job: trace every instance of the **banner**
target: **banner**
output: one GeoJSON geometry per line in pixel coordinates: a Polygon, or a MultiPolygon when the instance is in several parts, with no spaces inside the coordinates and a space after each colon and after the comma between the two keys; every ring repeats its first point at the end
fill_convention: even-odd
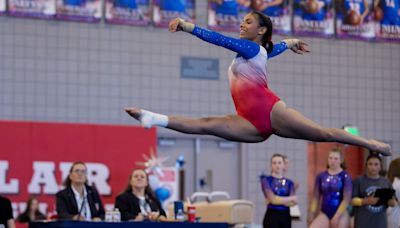
{"type": "Polygon", "coordinates": [[[373,16],[375,24],[375,35],[377,40],[394,41],[400,42],[400,0],[375,0],[373,16]]]}
{"type": "Polygon", "coordinates": [[[274,33],[281,34],[291,34],[291,9],[289,4],[289,0],[251,0],[252,4],[251,4],[253,9],[263,12],[266,15],[270,17],[273,23],[274,33]]]}
{"type": "Polygon", "coordinates": [[[293,11],[294,11],[293,20],[293,33],[296,35],[305,35],[325,37],[332,37],[334,34],[334,19],[333,0],[294,0],[293,11]]]}
{"type": "MultiPolygon", "coordinates": [[[[165,210],[167,207],[167,205],[172,203],[178,199],[179,195],[179,184],[178,169],[175,167],[161,167],[158,172],[151,172],[149,176],[149,183],[154,192],[165,210]]],[[[166,214],[168,213],[166,209],[166,214]]]]}
{"type": "Polygon", "coordinates": [[[179,17],[189,22],[195,23],[195,0],[153,0],[153,22],[156,27],[168,27],[170,20],[179,17]]]}
{"type": "MultiPolygon", "coordinates": [[[[55,0],[9,0],[8,3],[8,11],[9,15],[22,17],[45,18],[53,18],[55,14],[56,10],[55,9],[55,0]]],[[[0,5],[2,5],[1,1],[6,1],[4,0],[0,0],[0,5]]],[[[3,11],[1,10],[2,6],[0,6],[0,12],[3,11]]]]}
{"type": "Polygon", "coordinates": [[[370,40],[375,38],[375,32],[374,23],[371,12],[372,6],[372,0],[338,0],[336,8],[336,33],[338,38],[346,38],[359,39],[370,40]]]}
{"type": "Polygon", "coordinates": [[[120,24],[134,25],[141,26],[145,26],[149,25],[151,16],[150,4],[150,0],[106,0],[106,16],[105,20],[109,23],[120,24]]]}
{"type": "Polygon", "coordinates": [[[99,22],[102,16],[102,7],[101,0],[56,0],[56,17],[57,19],[77,21],[92,22],[99,22]]]}
{"type": "Polygon", "coordinates": [[[0,15],[1,15],[5,14],[6,10],[6,0],[0,0],[0,15]]]}
{"type": "Polygon", "coordinates": [[[208,5],[208,28],[218,31],[222,31],[239,32],[240,25],[243,19],[248,12],[250,12],[250,1],[246,0],[209,0],[208,5]]]}
{"type": "Polygon", "coordinates": [[[8,198],[12,201],[15,217],[26,209],[26,202],[30,195],[36,195],[40,203],[40,210],[45,213],[52,214],[55,210],[55,194],[62,189],[62,182],[68,175],[70,167],[74,161],[82,161],[86,163],[88,171],[88,181],[90,185],[94,185],[98,191],[106,208],[113,208],[116,196],[124,190],[128,183],[129,177],[134,168],[142,168],[135,163],[144,160],[143,154],[149,155],[152,148],[156,149],[156,133],[155,128],[148,130],[141,127],[54,123],[20,122],[10,122],[0,121],[0,194],[8,198]]]}

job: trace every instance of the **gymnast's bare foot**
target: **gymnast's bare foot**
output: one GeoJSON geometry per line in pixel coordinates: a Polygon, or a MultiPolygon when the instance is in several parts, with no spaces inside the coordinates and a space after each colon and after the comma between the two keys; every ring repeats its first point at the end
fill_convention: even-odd
{"type": "Polygon", "coordinates": [[[125,111],[131,116],[137,120],[140,121],[141,125],[145,128],[150,128],[154,126],[166,127],[168,124],[168,116],[156,113],[151,112],[143,109],[131,108],[125,108],[125,111]]]}
{"type": "Polygon", "coordinates": [[[125,111],[132,117],[139,121],[140,121],[141,114],[141,110],[136,108],[125,108],[125,111]]]}
{"type": "Polygon", "coordinates": [[[392,150],[390,145],[376,140],[370,139],[369,142],[370,144],[369,149],[375,152],[377,152],[385,156],[391,156],[392,154],[392,150]]]}

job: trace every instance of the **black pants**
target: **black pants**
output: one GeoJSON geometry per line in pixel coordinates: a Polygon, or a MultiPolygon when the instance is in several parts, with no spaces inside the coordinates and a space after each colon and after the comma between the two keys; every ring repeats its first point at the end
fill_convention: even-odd
{"type": "Polygon", "coordinates": [[[271,209],[267,209],[263,221],[263,227],[266,228],[291,228],[291,220],[290,211],[288,210],[281,210],[271,209]]]}

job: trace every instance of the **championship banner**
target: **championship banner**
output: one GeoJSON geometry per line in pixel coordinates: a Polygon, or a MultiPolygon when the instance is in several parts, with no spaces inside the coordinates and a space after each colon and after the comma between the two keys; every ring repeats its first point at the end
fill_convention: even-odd
{"type": "Polygon", "coordinates": [[[63,188],[62,181],[68,176],[71,165],[76,161],[86,162],[89,185],[95,186],[101,196],[105,209],[112,209],[117,195],[123,191],[128,183],[129,176],[135,168],[144,168],[137,165],[137,163],[143,161],[143,157],[147,156],[155,151],[156,145],[156,132],[155,128],[148,130],[141,127],[102,125],[76,124],[0,121],[0,194],[10,199],[13,205],[14,217],[25,210],[26,202],[30,195],[34,195],[38,198],[41,211],[46,215],[53,215],[55,211],[55,194],[63,188]]]}
{"type": "Polygon", "coordinates": [[[102,0],[56,0],[56,18],[63,20],[79,21],[88,22],[100,22],[102,15],[102,0]]]}
{"type": "Polygon", "coordinates": [[[395,41],[400,42],[400,0],[375,0],[374,9],[374,13],[373,11],[374,16],[375,28],[375,35],[377,40],[390,41],[395,41]]]}
{"type": "Polygon", "coordinates": [[[293,19],[293,33],[296,35],[304,35],[324,37],[333,37],[335,31],[334,28],[334,17],[333,0],[294,0],[293,10],[294,14],[293,19]]]}
{"type": "Polygon", "coordinates": [[[156,27],[168,27],[170,20],[179,17],[189,22],[195,23],[195,0],[153,0],[153,22],[156,27]]]}
{"type": "MultiPolygon", "coordinates": [[[[24,17],[41,18],[47,19],[49,18],[53,18],[56,12],[55,7],[55,0],[9,0],[8,3],[8,14],[12,16],[24,17]]],[[[4,0],[0,0],[0,5],[1,5],[2,5],[1,1],[6,1],[4,0]]],[[[0,6],[0,12],[2,7],[0,6]]]]}
{"type": "Polygon", "coordinates": [[[151,17],[150,0],[106,0],[106,14],[105,21],[109,23],[118,24],[125,24],[130,25],[145,26],[149,25],[151,17]]]}
{"type": "Polygon", "coordinates": [[[0,0],[0,15],[1,15],[5,14],[6,10],[6,0],[0,0]]]}
{"type": "Polygon", "coordinates": [[[374,23],[371,12],[372,6],[372,0],[338,0],[336,8],[336,33],[338,38],[347,38],[369,40],[375,38],[375,28],[374,23]]]}
{"type": "Polygon", "coordinates": [[[240,27],[241,22],[247,13],[250,12],[250,0],[209,0],[208,5],[208,28],[218,31],[238,32],[240,27]]]}
{"type": "Polygon", "coordinates": [[[289,0],[251,0],[251,8],[262,12],[266,15],[270,17],[273,23],[273,27],[274,33],[287,35],[291,33],[291,11],[290,7],[289,0]]]}

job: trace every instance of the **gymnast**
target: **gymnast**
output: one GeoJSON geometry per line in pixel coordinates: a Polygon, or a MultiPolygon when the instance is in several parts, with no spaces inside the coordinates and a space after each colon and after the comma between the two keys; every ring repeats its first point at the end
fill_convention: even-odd
{"type": "Polygon", "coordinates": [[[217,117],[195,118],[188,118],[177,116],[168,116],[137,108],[125,108],[126,112],[134,118],[140,121],[143,127],[148,128],[158,126],[189,134],[214,135],[228,140],[240,142],[253,143],[264,141],[273,134],[283,137],[322,142],[337,142],[359,146],[387,155],[391,155],[391,147],[387,144],[371,139],[367,139],[353,135],[341,129],[323,127],[310,120],[297,111],[289,107],[272,91],[268,87],[267,80],[269,76],[267,72],[267,60],[289,49],[299,54],[303,54],[309,52],[307,43],[297,39],[286,39],[274,46],[271,40],[273,27],[270,18],[257,11],[253,11],[246,15],[240,26],[240,38],[236,39],[211,31],[201,28],[180,18],[176,18],[170,21],[169,32],[183,31],[192,34],[205,41],[235,51],[237,55],[228,70],[231,94],[233,99],[237,114],[217,117]]]}
{"type": "Polygon", "coordinates": [[[345,228],[350,226],[350,220],[347,208],[351,200],[352,188],[352,183],[350,175],[343,169],[345,168],[344,161],[344,155],[339,149],[334,149],[329,152],[327,170],[320,173],[315,180],[315,188],[309,211],[308,223],[310,224],[309,228],[327,227],[338,228],[345,228]],[[318,205],[321,205],[320,213],[317,214],[318,205]]]}

